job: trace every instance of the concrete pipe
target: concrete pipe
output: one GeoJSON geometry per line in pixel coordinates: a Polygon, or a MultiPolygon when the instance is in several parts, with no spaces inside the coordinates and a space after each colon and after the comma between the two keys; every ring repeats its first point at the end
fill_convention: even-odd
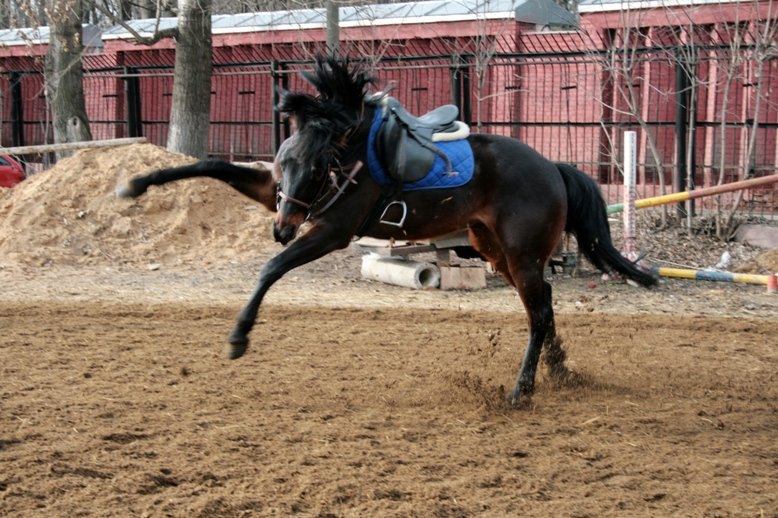
{"type": "Polygon", "coordinates": [[[364,279],[374,280],[405,287],[417,289],[428,288],[438,288],[440,284],[441,274],[439,269],[435,264],[413,261],[397,257],[387,257],[376,254],[368,254],[363,256],[362,261],[361,274],[364,279]]]}

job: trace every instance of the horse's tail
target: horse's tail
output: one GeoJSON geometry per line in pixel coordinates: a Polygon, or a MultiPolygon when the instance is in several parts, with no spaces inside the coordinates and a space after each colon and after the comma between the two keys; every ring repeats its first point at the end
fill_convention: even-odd
{"type": "Polygon", "coordinates": [[[557,167],[563,178],[567,190],[568,208],[566,231],[573,233],[576,237],[579,249],[595,267],[605,272],[615,271],[644,286],[650,286],[657,283],[657,279],[651,274],[640,269],[622,255],[614,246],[611,238],[605,202],[595,181],[583,172],[568,164],[556,163],[557,167]]]}

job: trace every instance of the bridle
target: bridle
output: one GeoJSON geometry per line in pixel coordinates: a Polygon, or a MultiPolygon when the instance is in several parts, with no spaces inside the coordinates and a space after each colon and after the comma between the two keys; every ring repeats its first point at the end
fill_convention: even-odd
{"type": "Polygon", "coordinates": [[[281,202],[287,202],[292,203],[301,207],[307,211],[305,221],[311,220],[320,216],[334,204],[344,193],[349,184],[357,184],[355,177],[364,164],[361,160],[357,160],[352,165],[347,174],[341,164],[338,164],[336,168],[331,168],[327,177],[330,181],[323,181],[319,190],[312,202],[308,203],[290,196],[282,191],[280,184],[277,184],[277,209],[280,209],[281,202]]]}
{"type": "MultiPolygon", "coordinates": [[[[343,195],[350,184],[357,185],[356,176],[365,164],[360,160],[356,160],[344,166],[339,160],[334,159],[335,165],[331,163],[318,191],[310,203],[290,196],[282,190],[279,181],[276,187],[276,205],[279,212],[281,202],[288,202],[296,205],[306,210],[305,222],[321,216],[343,195]]],[[[348,145],[354,135],[364,122],[365,103],[363,102],[361,108],[358,122],[344,133],[341,141],[348,145]]]]}

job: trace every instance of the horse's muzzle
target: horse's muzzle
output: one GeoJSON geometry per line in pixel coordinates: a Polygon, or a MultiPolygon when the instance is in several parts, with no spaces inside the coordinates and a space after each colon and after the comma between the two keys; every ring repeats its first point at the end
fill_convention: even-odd
{"type": "Polygon", "coordinates": [[[273,233],[275,241],[285,245],[292,241],[295,237],[299,226],[290,224],[284,225],[281,229],[276,221],[273,224],[273,233]]]}

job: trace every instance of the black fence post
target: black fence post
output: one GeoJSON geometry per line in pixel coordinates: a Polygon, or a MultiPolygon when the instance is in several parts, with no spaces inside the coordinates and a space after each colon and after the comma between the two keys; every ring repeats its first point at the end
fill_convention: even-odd
{"type": "Polygon", "coordinates": [[[461,72],[461,120],[468,125],[472,124],[471,90],[470,69],[466,60],[461,60],[461,64],[460,68],[461,72]]]}
{"type": "Polygon", "coordinates": [[[458,54],[452,55],[452,64],[450,68],[451,87],[452,97],[452,103],[458,107],[461,115],[462,109],[462,98],[461,77],[460,58],[458,54]]]}
{"type": "MultiPolygon", "coordinates": [[[[675,76],[676,100],[676,119],[675,123],[676,139],[676,159],[675,192],[685,192],[688,174],[686,158],[687,152],[687,139],[689,111],[689,80],[684,56],[682,50],[676,51],[675,76]]],[[[686,211],[684,202],[678,202],[676,210],[677,218],[684,219],[686,211]]]]}
{"type": "Polygon", "coordinates": [[[277,153],[284,139],[282,135],[282,128],[284,134],[288,133],[288,123],[282,120],[279,112],[275,109],[280,99],[280,89],[288,89],[288,79],[286,74],[282,73],[283,69],[283,65],[280,61],[274,60],[271,63],[271,76],[273,97],[272,122],[272,136],[273,156],[277,153]]]}
{"type": "Polygon", "coordinates": [[[24,129],[24,117],[22,83],[22,74],[18,72],[11,72],[9,77],[10,91],[12,106],[11,118],[12,140],[13,146],[25,146],[24,129]]]}
{"type": "Polygon", "coordinates": [[[127,126],[129,137],[141,137],[143,134],[143,129],[141,117],[141,100],[140,83],[137,69],[125,66],[124,70],[126,85],[127,126]]]}

